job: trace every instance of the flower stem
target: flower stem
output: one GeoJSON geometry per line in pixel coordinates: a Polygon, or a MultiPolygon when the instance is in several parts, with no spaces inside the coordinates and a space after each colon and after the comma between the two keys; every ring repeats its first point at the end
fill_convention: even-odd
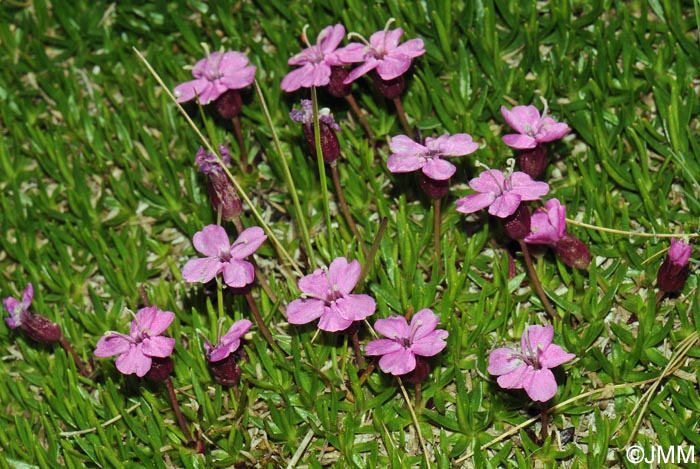
{"type": "Polygon", "coordinates": [[[666,292],[660,289],[659,290],[656,294],[655,300],[656,304],[657,308],[665,296],[666,292]]]}
{"type": "Polygon", "coordinates": [[[355,330],[350,336],[355,354],[357,364],[358,368],[364,368],[364,358],[362,354],[359,341],[358,330],[355,330]]]}
{"type": "Polygon", "coordinates": [[[91,371],[85,364],[75,351],[69,341],[63,335],[59,341],[59,342],[62,347],[72,358],[79,372],[82,376],[87,377],[91,374],[91,371]]]}
{"type": "Polygon", "coordinates": [[[320,127],[316,87],[312,85],[311,92],[313,111],[313,116],[314,130],[316,153],[324,207],[327,229],[329,246],[328,248],[332,258],[334,255],[333,241],[329,199],[324,159],[320,139],[320,127]]]}
{"type": "Polygon", "coordinates": [[[534,268],[527,244],[522,239],[518,240],[525,259],[525,260],[531,283],[537,294],[542,302],[545,309],[552,318],[560,321],[561,318],[552,305],[546,295],[543,289],[538,276],[534,268]]]}
{"type": "Polygon", "coordinates": [[[240,120],[237,115],[232,118],[234,132],[240,151],[240,160],[243,172],[248,173],[251,171],[251,165],[249,164],[247,151],[245,145],[240,120]]]}
{"type": "Polygon", "coordinates": [[[172,408],[175,413],[180,428],[184,435],[187,440],[187,447],[195,447],[198,443],[193,438],[190,432],[185,418],[181,411],[180,406],[179,406],[172,381],[169,376],[165,380],[165,384],[167,389],[172,408]]]}
{"type": "Polygon", "coordinates": [[[549,408],[546,402],[541,402],[541,429],[540,434],[541,444],[545,443],[548,433],[548,424],[549,408]]]}
{"type": "Polygon", "coordinates": [[[418,382],[414,384],[415,400],[415,404],[417,408],[421,408],[422,406],[422,383],[418,382]]]}
{"type": "Polygon", "coordinates": [[[412,130],[408,122],[406,114],[400,97],[393,97],[393,101],[397,110],[397,115],[406,135],[412,135],[412,130]]]}
{"type": "Polygon", "coordinates": [[[353,112],[357,117],[367,136],[370,141],[374,141],[374,136],[371,127],[362,110],[359,106],[352,93],[351,93],[344,97],[351,108],[353,112]]]}
{"type": "Polygon", "coordinates": [[[441,253],[441,198],[433,199],[434,205],[434,247],[438,265],[437,275],[440,275],[441,268],[442,264],[441,253]]]}
{"type": "Polygon", "coordinates": [[[363,247],[363,251],[367,252],[363,245],[362,239],[352,216],[350,213],[347,203],[345,199],[342,187],[340,182],[339,171],[338,172],[336,161],[330,164],[332,174],[332,178],[334,183],[340,207],[345,219],[358,242],[363,247]]]}
{"type": "Polygon", "coordinates": [[[281,350],[265,324],[261,316],[251,292],[245,294],[246,301],[251,309],[253,316],[264,337],[270,346],[276,351],[281,350]]]}

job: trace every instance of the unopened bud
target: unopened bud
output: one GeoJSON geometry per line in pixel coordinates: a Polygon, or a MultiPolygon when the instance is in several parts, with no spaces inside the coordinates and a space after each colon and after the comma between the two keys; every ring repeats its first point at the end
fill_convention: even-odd
{"type": "Polygon", "coordinates": [[[689,259],[692,252],[692,247],[683,241],[674,239],[671,240],[671,246],[668,255],[659,269],[657,276],[657,284],[660,290],[668,294],[678,293],[682,288],[689,275],[689,259]]]}
{"type": "Polygon", "coordinates": [[[587,269],[591,260],[591,253],[586,243],[567,232],[565,232],[561,239],[557,243],[553,245],[555,252],[561,261],[568,266],[583,270],[587,269]]]}
{"type": "Polygon", "coordinates": [[[162,358],[156,357],[152,357],[152,363],[151,368],[145,376],[152,381],[161,382],[166,380],[172,372],[174,368],[173,360],[169,357],[162,358]]]}
{"type": "Polygon", "coordinates": [[[229,120],[240,114],[242,107],[242,100],[240,94],[237,90],[228,90],[218,97],[214,104],[217,112],[223,119],[227,119],[229,120]]]}
{"type": "Polygon", "coordinates": [[[517,159],[520,170],[535,179],[540,178],[544,173],[548,164],[546,147],[542,144],[537,144],[536,148],[525,150],[520,150],[517,159]]]}
{"type": "Polygon", "coordinates": [[[36,341],[49,344],[50,343],[56,343],[60,341],[62,337],[62,331],[58,325],[42,315],[36,314],[29,311],[24,311],[21,316],[21,322],[20,326],[27,336],[36,341]]]}
{"type": "Polygon", "coordinates": [[[370,74],[375,87],[381,95],[388,99],[393,99],[399,97],[403,92],[405,88],[405,83],[403,75],[390,80],[383,80],[376,71],[372,71],[370,74]]]}
{"type": "Polygon", "coordinates": [[[507,217],[502,219],[503,226],[506,233],[511,239],[520,240],[526,237],[530,233],[531,223],[531,217],[529,209],[527,205],[521,202],[520,204],[514,213],[507,217]]]}
{"type": "Polygon", "coordinates": [[[343,84],[343,80],[347,77],[348,71],[342,66],[332,66],[331,69],[330,80],[327,89],[329,94],[337,98],[343,98],[347,96],[351,93],[352,84],[343,84]]]}
{"type": "Polygon", "coordinates": [[[449,193],[449,179],[445,180],[436,180],[431,178],[427,176],[421,171],[419,174],[420,182],[421,189],[430,197],[434,199],[440,199],[445,196],[449,193]]]}

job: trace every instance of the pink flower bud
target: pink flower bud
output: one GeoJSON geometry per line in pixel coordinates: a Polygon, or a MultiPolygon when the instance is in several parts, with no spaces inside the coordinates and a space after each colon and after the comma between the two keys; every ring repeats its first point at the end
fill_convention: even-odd
{"type": "Polygon", "coordinates": [[[676,240],[675,238],[671,240],[671,245],[668,255],[659,269],[657,276],[657,284],[660,290],[667,294],[671,294],[678,293],[682,288],[689,275],[690,270],[688,263],[693,247],[681,240],[676,240]]]}
{"type": "Polygon", "coordinates": [[[587,245],[581,240],[567,232],[565,232],[561,239],[557,243],[553,245],[555,251],[560,260],[568,266],[583,270],[587,269],[591,259],[590,251],[587,245]]]}

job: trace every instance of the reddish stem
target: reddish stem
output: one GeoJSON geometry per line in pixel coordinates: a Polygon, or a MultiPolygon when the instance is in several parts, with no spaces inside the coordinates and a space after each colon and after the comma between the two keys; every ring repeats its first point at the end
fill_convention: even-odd
{"type": "Polygon", "coordinates": [[[524,256],[531,283],[537,294],[542,302],[545,309],[552,318],[559,321],[562,319],[551,304],[544,291],[538,276],[534,268],[527,244],[522,239],[518,240],[524,256]]]}
{"type": "Polygon", "coordinates": [[[172,408],[175,413],[178,423],[184,435],[187,440],[187,447],[195,447],[199,443],[194,440],[190,432],[185,418],[180,409],[175,392],[173,384],[169,376],[165,380],[165,384],[167,389],[172,408]]]}
{"type": "Polygon", "coordinates": [[[357,117],[367,136],[370,141],[374,141],[374,136],[371,128],[369,123],[364,115],[363,111],[361,109],[351,93],[344,97],[351,108],[353,112],[357,117]]]}
{"type": "Polygon", "coordinates": [[[261,316],[254,299],[251,293],[249,292],[244,295],[251,310],[254,318],[264,337],[270,346],[275,350],[280,349],[264,322],[261,316]]]}
{"type": "Polygon", "coordinates": [[[358,242],[366,253],[366,250],[363,245],[358,229],[350,212],[344,196],[343,190],[340,181],[339,173],[336,162],[330,164],[332,175],[332,177],[341,210],[345,219],[358,242]]]}
{"type": "Polygon", "coordinates": [[[79,372],[82,376],[87,377],[91,374],[91,370],[89,370],[82,360],[75,351],[69,341],[63,336],[62,336],[59,342],[62,347],[72,358],[79,372]]]}
{"type": "Polygon", "coordinates": [[[412,130],[408,122],[406,114],[403,106],[400,97],[392,98],[397,110],[397,115],[406,135],[412,135],[412,130]]]}

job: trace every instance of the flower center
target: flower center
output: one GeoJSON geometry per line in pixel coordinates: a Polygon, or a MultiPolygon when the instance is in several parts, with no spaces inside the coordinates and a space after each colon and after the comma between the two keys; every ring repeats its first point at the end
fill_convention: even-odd
{"type": "Polygon", "coordinates": [[[230,261],[232,256],[231,257],[230,248],[226,247],[228,248],[222,248],[220,251],[218,256],[221,261],[226,262],[230,261]]]}

